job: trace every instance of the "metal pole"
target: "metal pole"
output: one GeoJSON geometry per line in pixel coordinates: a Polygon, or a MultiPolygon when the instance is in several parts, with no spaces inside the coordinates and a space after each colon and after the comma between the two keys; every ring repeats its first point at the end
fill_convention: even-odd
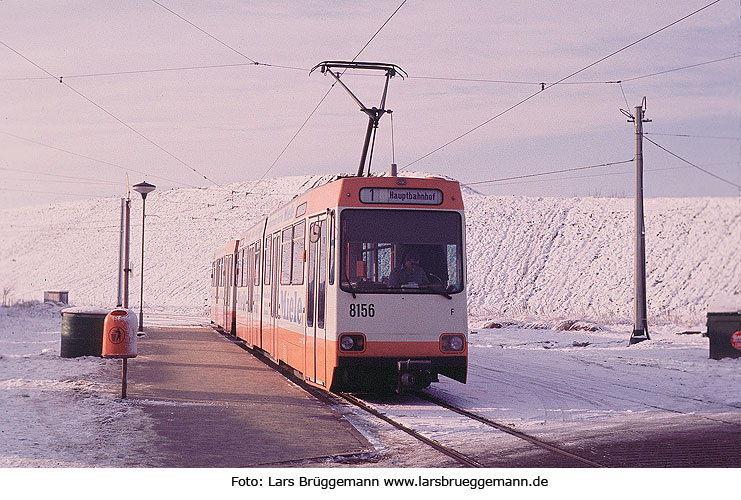
{"type": "Polygon", "coordinates": [[[630,341],[630,345],[649,339],[647,323],[646,288],[645,265],[645,234],[643,200],[643,168],[642,145],[643,133],[642,129],[643,117],[643,106],[635,106],[635,201],[634,218],[635,230],[634,253],[634,290],[635,294],[634,311],[634,326],[630,341]]]}
{"type": "Polygon", "coordinates": [[[122,391],[121,395],[122,399],[126,399],[127,397],[127,358],[122,358],[122,391]]]}
{"type": "Polygon", "coordinates": [[[118,282],[117,303],[117,307],[121,307],[123,303],[122,297],[123,293],[123,276],[124,272],[123,267],[124,240],[125,208],[125,199],[121,198],[120,227],[119,259],[118,260],[118,282]]]}
{"type": "Polygon", "coordinates": [[[125,221],[125,231],[124,254],[124,266],[123,270],[124,274],[123,285],[123,298],[122,305],[125,309],[129,307],[129,279],[131,270],[130,267],[130,210],[131,200],[127,197],[125,201],[125,211],[124,215],[125,221]]]}
{"type": "Polygon", "coordinates": [[[138,330],[140,337],[143,333],[143,280],[144,258],[144,227],[146,204],[146,193],[142,193],[143,204],[142,219],[141,253],[141,266],[140,275],[141,279],[140,284],[140,309],[138,330]]]}

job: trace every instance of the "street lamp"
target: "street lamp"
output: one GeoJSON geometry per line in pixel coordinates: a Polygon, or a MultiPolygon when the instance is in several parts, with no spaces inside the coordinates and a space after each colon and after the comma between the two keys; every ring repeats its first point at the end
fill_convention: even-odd
{"type": "Polygon", "coordinates": [[[138,336],[143,336],[143,280],[144,258],[144,227],[146,200],[147,194],[154,190],[157,187],[144,181],[133,186],[133,189],[137,192],[141,194],[143,202],[142,217],[142,230],[141,253],[141,269],[140,273],[141,277],[140,290],[140,309],[138,331],[138,336]]]}

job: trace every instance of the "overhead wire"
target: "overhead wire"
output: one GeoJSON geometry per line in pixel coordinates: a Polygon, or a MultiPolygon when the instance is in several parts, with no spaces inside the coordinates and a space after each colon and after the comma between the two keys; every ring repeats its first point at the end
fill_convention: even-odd
{"type": "Polygon", "coordinates": [[[64,149],[38,141],[0,130],[0,134],[1,134],[44,147],[78,157],[124,170],[142,174],[150,177],[167,181],[173,183],[188,187],[197,188],[198,186],[160,176],[147,173],[133,168],[127,167],[103,160],[64,149]]]}
{"type": "Polygon", "coordinates": [[[648,135],[657,136],[679,137],[688,138],[711,139],[724,140],[728,140],[741,141],[741,137],[719,136],[706,136],[702,135],[680,134],[658,133],[650,133],[644,132],[644,136],[648,135]]]}
{"type": "Polygon", "coordinates": [[[540,89],[492,117],[428,153],[405,165],[398,170],[402,170],[432,155],[472,133],[532,99],[541,93],[585,71],[610,58],[636,45],[657,34],[662,32],[720,2],[720,0],[715,0],[702,7],[636,40],[579,69],[551,84],[547,84],[543,83],[540,89]]]}
{"type": "MultiPolygon", "coordinates": [[[[64,75],[62,79],[87,78],[168,72],[189,71],[208,69],[219,69],[257,66],[252,62],[245,63],[233,63],[172,67],[127,70],[64,75]]],[[[657,72],[622,79],[562,82],[559,85],[615,85],[669,73],[739,58],[741,54],[734,54],[729,56],[673,68],[657,72]]],[[[407,79],[440,81],[520,85],[533,86],[552,85],[553,82],[541,80],[512,80],[485,78],[471,78],[416,75],[410,74],[407,79]]],[[[269,63],[260,63],[256,65],[298,71],[310,71],[310,68],[269,63]]],[[[12,77],[0,78],[0,81],[25,81],[46,80],[51,78],[58,79],[58,77],[45,76],[43,77],[12,77]]],[[[359,76],[374,77],[378,76],[350,70],[346,73],[359,76]]]]}
{"type": "MultiPolygon", "coordinates": [[[[134,70],[128,70],[104,72],[64,75],[62,79],[87,78],[115,76],[169,72],[190,71],[208,69],[219,69],[255,66],[253,63],[230,63],[228,64],[217,64],[179,67],[157,68],[134,70]]],[[[24,81],[45,80],[52,77],[10,77],[6,78],[0,78],[0,81],[24,81]]],[[[268,66],[277,68],[297,70],[298,71],[309,71],[309,68],[302,68],[283,65],[265,64],[260,64],[263,66],[268,66]]]]}
{"type": "Polygon", "coordinates": [[[612,162],[611,162],[585,166],[554,170],[545,172],[541,172],[494,179],[482,181],[470,182],[462,185],[470,186],[493,183],[515,180],[530,178],[561,173],[571,172],[611,166],[624,164],[633,162],[634,159],[612,162]]]}
{"type": "MultiPolygon", "coordinates": [[[[277,163],[311,119],[322,104],[324,102],[335,87],[337,83],[335,80],[331,85],[327,91],[310,113],[282,150],[271,164],[258,180],[259,181],[263,180],[277,163]]],[[[370,38],[351,60],[351,63],[355,61],[377,36],[381,31],[408,1],[409,0],[403,0],[375,33],[370,38]]],[[[344,70],[340,74],[341,77],[347,70],[344,70]]]]}
{"type": "MultiPolygon", "coordinates": [[[[260,63],[217,37],[168,7],[156,0],[150,0],[154,3],[188,24],[196,29],[208,37],[235,53],[248,60],[254,65],[263,65],[270,66],[267,64],[260,63]]],[[[322,98],[289,141],[287,145],[282,149],[278,156],[258,180],[261,181],[280,159],[296,138],[327,97],[334,86],[334,83],[332,86],[322,98]]]]}
{"type": "Polygon", "coordinates": [[[0,187],[0,191],[7,191],[19,193],[19,192],[28,193],[45,194],[49,194],[71,196],[81,196],[93,198],[99,198],[100,194],[69,193],[68,192],[52,191],[30,190],[14,188],[8,188],[0,187]]]}
{"type": "MultiPolygon", "coordinates": [[[[623,175],[634,175],[634,170],[633,169],[626,171],[610,172],[606,172],[595,174],[584,175],[562,176],[551,178],[539,178],[523,180],[507,181],[496,183],[499,186],[505,186],[523,184],[542,182],[547,182],[568,180],[623,175]]],[[[650,168],[644,169],[644,172],[657,172],[691,168],[686,166],[680,167],[650,168]]],[[[468,186],[468,184],[460,184],[463,186],[468,186]]],[[[485,186],[489,188],[494,186],[485,186]]]]}
{"type": "MultiPolygon", "coordinates": [[[[444,80],[525,84],[529,85],[536,84],[541,85],[541,90],[532,94],[509,108],[431,152],[404,166],[403,169],[433,154],[454,142],[464,137],[531,99],[546,89],[559,84],[593,84],[598,83],[619,85],[627,106],[627,98],[621,83],[648,77],[733,59],[741,56],[741,53],[735,55],[630,78],[618,80],[599,82],[569,82],[565,81],[616,54],[650,37],[721,1],[716,0],[660,29],[608,55],[554,83],[476,79],[431,77],[419,76],[410,78],[444,80]]],[[[160,71],[177,71],[195,69],[258,65],[280,67],[299,70],[305,70],[301,68],[260,63],[195,24],[156,0],[151,1],[156,4],[247,60],[251,63],[200,66],[104,73],[93,73],[85,75],[73,75],[65,78],[99,76],[160,71]]],[[[321,105],[332,90],[335,84],[333,84],[275,160],[260,178],[261,181],[279,160],[321,105]]],[[[72,90],[148,141],[211,182],[216,183],[132,128],[73,88],[68,86],[72,90]]],[[[353,61],[359,56],[408,0],[404,0],[396,9],[356,55],[353,61]]],[[[58,79],[56,77],[2,42],[1,43],[53,78],[58,79]]],[[[60,76],[60,83],[64,83],[60,76]]]]}
{"type": "Polygon", "coordinates": [[[120,182],[109,181],[73,176],[69,176],[58,174],[53,174],[27,170],[14,168],[0,167],[0,171],[8,171],[31,174],[35,176],[39,175],[64,179],[71,179],[74,181],[60,181],[52,179],[38,179],[16,178],[11,178],[5,177],[2,179],[6,182],[10,180],[17,181],[50,182],[62,182],[67,183],[81,181],[85,184],[97,184],[116,185],[120,185],[120,182]]]}
{"type": "Polygon", "coordinates": [[[630,109],[630,105],[628,102],[627,95],[626,97],[625,91],[622,85],[622,83],[620,83],[619,86],[621,92],[626,106],[626,109],[630,109]]]}
{"type": "Polygon", "coordinates": [[[649,138],[644,135],[644,139],[650,143],[674,157],[698,170],[723,182],[732,185],[741,191],[741,184],[736,183],[713,173],[695,164],[673,152],[649,138]]]}
{"type": "MultiPolygon", "coordinates": [[[[240,50],[231,45],[185,17],[179,13],[168,7],[157,0],[151,0],[152,2],[194,28],[221,45],[245,59],[249,61],[251,66],[261,66],[285,69],[308,71],[310,69],[292,66],[260,62],[250,57],[240,50]]],[[[218,65],[213,67],[220,67],[239,66],[238,64],[236,65],[218,65]]],[[[203,67],[197,67],[195,68],[184,68],[187,69],[200,69],[203,67]]]]}
{"type": "Polygon", "coordinates": [[[371,37],[366,43],[358,52],[352,60],[354,62],[365,50],[370,44],[390,21],[399,11],[407,2],[409,0],[403,0],[395,10],[391,14],[386,20],[371,37]]]}
{"type": "Polygon", "coordinates": [[[734,55],[712,60],[680,67],[652,73],[648,74],[625,79],[622,80],[622,82],[629,82],[641,79],[655,76],[669,73],[715,63],[725,61],[732,59],[741,57],[741,54],[734,54],[734,55]]]}
{"type": "MultiPolygon", "coordinates": [[[[569,82],[565,81],[557,82],[561,85],[616,85],[641,79],[697,67],[729,60],[741,57],[741,54],[734,54],[729,56],[673,68],[661,71],[628,78],[605,80],[581,81],[575,81],[569,82]]],[[[523,85],[530,86],[539,85],[552,86],[556,83],[540,80],[514,80],[475,78],[446,77],[438,76],[421,76],[409,75],[408,79],[429,80],[460,82],[523,85]]]]}
{"type": "Polygon", "coordinates": [[[223,41],[197,25],[163,4],[156,0],[150,0],[154,3],[199,31],[213,40],[251,62],[255,65],[262,64],[251,58],[242,52],[223,41]]]}
{"type": "Polygon", "coordinates": [[[63,85],[83,99],[97,108],[122,125],[181,164],[194,172],[213,184],[218,186],[218,184],[207,176],[197,170],[189,164],[172,153],[159,144],[142,133],[84,94],[67,83],[63,81],[63,77],[57,77],[47,70],[21,53],[1,40],[0,44],[4,46],[23,59],[51,77],[58,79],[59,83],[63,85]]]}

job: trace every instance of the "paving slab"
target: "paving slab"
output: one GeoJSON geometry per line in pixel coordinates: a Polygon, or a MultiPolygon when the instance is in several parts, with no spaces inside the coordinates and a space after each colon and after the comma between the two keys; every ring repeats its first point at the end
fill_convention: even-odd
{"type": "Polygon", "coordinates": [[[290,381],[279,372],[210,327],[160,327],[146,328],[146,336],[138,339],[138,357],[129,361],[128,399],[142,408],[153,421],[153,429],[161,440],[155,445],[156,455],[142,460],[142,466],[167,467],[279,467],[325,457],[356,455],[370,452],[374,449],[352,425],[330,408],[290,381]]]}

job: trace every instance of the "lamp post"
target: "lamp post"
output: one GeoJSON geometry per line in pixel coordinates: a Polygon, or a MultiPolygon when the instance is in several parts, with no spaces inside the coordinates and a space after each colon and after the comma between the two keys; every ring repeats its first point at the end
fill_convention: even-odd
{"type": "Polygon", "coordinates": [[[140,309],[138,329],[138,336],[143,336],[143,280],[144,258],[144,233],[145,211],[147,194],[154,190],[157,187],[144,181],[133,186],[133,189],[137,192],[141,194],[143,202],[142,217],[142,230],[141,253],[141,269],[140,273],[141,277],[140,290],[140,309]]]}

